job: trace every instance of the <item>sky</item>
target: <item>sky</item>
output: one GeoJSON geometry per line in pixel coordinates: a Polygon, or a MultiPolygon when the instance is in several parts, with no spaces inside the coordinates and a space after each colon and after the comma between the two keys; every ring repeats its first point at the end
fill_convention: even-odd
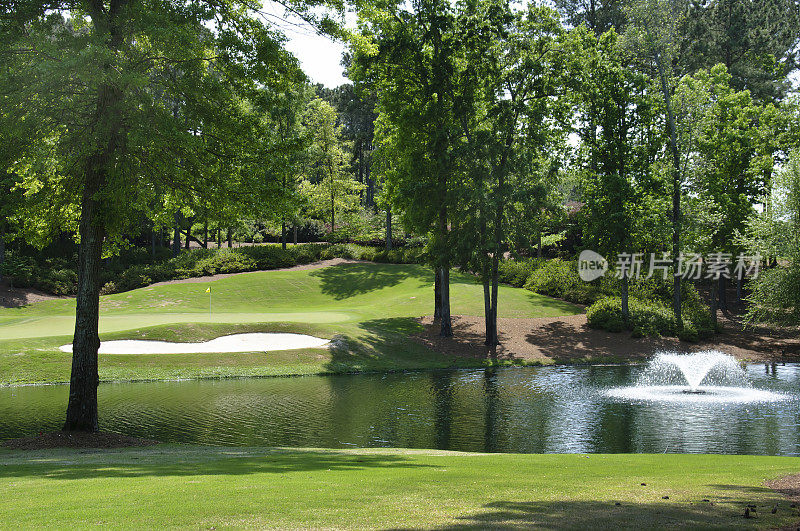
{"type": "MultiPolygon", "coordinates": [[[[267,15],[267,19],[286,35],[287,39],[286,47],[300,62],[302,68],[312,83],[321,83],[327,87],[333,88],[350,81],[343,76],[343,68],[340,64],[345,47],[343,43],[332,40],[330,37],[319,35],[314,28],[297,17],[285,14],[282,6],[267,0],[264,4],[264,11],[267,15]]],[[[348,16],[348,23],[354,23],[354,19],[348,16]]]]}
{"type": "MultiPolygon", "coordinates": [[[[282,6],[269,0],[265,0],[264,10],[268,15],[269,20],[287,36],[286,48],[300,61],[302,69],[313,83],[321,83],[330,89],[350,81],[344,76],[343,68],[340,63],[345,48],[345,44],[333,40],[329,37],[318,34],[315,29],[298,17],[286,15],[282,6]]],[[[800,89],[800,72],[795,72],[790,78],[795,91],[800,89]]],[[[348,25],[355,25],[355,17],[348,14],[347,19],[348,25]]]]}

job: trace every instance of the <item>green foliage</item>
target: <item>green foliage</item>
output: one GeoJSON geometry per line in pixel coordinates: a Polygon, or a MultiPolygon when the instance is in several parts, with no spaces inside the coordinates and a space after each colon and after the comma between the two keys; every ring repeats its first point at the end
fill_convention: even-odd
{"type": "Polygon", "coordinates": [[[666,304],[657,300],[643,300],[632,296],[629,300],[629,307],[630,317],[627,323],[622,312],[622,306],[620,297],[603,297],[587,308],[587,322],[590,327],[611,332],[621,332],[625,330],[631,330],[634,337],[650,336],[678,336],[681,340],[696,341],[710,337],[713,333],[713,325],[708,309],[704,306],[686,301],[684,305],[682,314],[684,325],[683,330],[679,332],[672,309],[666,304]]]}
{"type": "Polygon", "coordinates": [[[747,283],[751,291],[747,318],[749,322],[765,322],[794,325],[800,323],[800,150],[793,152],[790,160],[776,178],[772,195],[764,200],[770,207],[748,221],[745,234],[740,237],[742,244],[752,253],[758,253],[775,263],[775,268],[760,271],[759,276],[747,283]]]}
{"type": "MultiPolygon", "coordinates": [[[[290,244],[285,251],[278,245],[249,246],[230,249],[196,249],[181,253],[176,257],[153,263],[137,262],[133,255],[127,263],[117,262],[114,268],[104,269],[102,294],[122,292],[144,287],[153,283],[220,274],[236,273],[283,268],[327,259],[340,258],[387,263],[419,263],[423,261],[423,249],[419,247],[402,247],[387,251],[382,247],[372,247],[354,244],[306,244],[294,246],[290,244]]],[[[50,259],[39,262],[30,257],[19,257],[11,252],[2,268],[3,273],[9,276],[15,286],[36,288],[57,295],[74,295],[77,285],[77,275],[74,263],[61,259],[50,259]]]]}
{"type": "Polygon", "coordinates": [[[517,260],[505,260],[500,263],[498,269],[498,275],[500,282],[512,285],[516,287],[524,287],[530,277],[534,271],[546,262],[542,259],[535,259],[517,260]]]}
{"type": "Polygon", "coordinates": [[[626,328],[626,323],[621,308],[621,300],[617,297],[605,297],[588,307],[586,312],[588,325],[593,328],[602,329],[611,332],[620,332],[626,328]]]}
{"type": "Polygon", "coordinates": [[[9,277],[11,284],[17,287],[35,288],[56,295],[69,295],[74,294],[77,283],[77,275],[74,265],[63,259],[46,259],[40,263],[30,257],[20,256],[8,250],[4,263],[0,265],[0,271],[4,277],[9,277]]]}
{"type": "Polygon", "coordinates": [[[525,288],[534,292],[562,299],[579,304],[590,304],[602,296],[608,293],[610,280],[602,278],[590,283],[580,279],[577,272],[577,263],[573,261],[565,261],[558,259],[553,259],[545,262],[539,267],[533,270],[529,276],[524,286],[525,288]]]}
{"type": "Polygon", "coordinates": [[[345,144],[341,137],[342,131],[336,111],[329,103],[317,98],[309,103],[303,121],[305,127],[312,140],[309,150],[309,162],[300,189],[308,199],[310,211],[320,217],[327,219],[331,225],[331,231],[335,233],[337,216],[348,218],[357,211],[359,203],[359,194],[364,186],[355,180],[347,169],[345,144]]]}

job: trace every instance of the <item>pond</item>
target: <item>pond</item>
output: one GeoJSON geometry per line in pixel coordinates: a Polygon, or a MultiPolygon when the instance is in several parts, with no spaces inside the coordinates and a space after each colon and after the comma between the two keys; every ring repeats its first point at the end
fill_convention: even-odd
{"type": "MultiPolygon", "coordinates": [[[[345,447],[407,447],[489,452],[628,453],[655,453],[668,452],[789,455],[800,454],[800,403],[796,395],[800,381],[800,364],[750,364],[745,369],[751,386],[785,395],[783,400],[749,403],[625,400],[606,391],[633,382],[644,368],[635,366],[538,367],[284,378],[217,380],[152,383],[102,384],[99,389],[101,429],[168,442],[240,446],[345,447]]],[[[60,428],[67,399],[68,386],[35,386],[0,389],[0,438],[20,437],[60,428]]]]}

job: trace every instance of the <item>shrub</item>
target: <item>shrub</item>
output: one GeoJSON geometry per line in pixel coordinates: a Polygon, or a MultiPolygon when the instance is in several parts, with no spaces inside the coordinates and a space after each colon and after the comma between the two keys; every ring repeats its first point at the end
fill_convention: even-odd
{"type": "Polygon", "coordinates": [[[500,282],[512,285],[516,287],[524,287],[533,272],[544,264],[544,259],[534,258],[523,260],[505,260],[499,263],[498,274],[500,282]]]}
{"type": "Polygon", "coordinates": [[[683,329],[679,332],[672,310],[666,305],[659,301],[646,301],[633,297],[629,297],[629,320],[626,324],[622,311],[620,297],[604,297],[587,308],[587,323],[592,328],[601,329],[612,332],[617,332],[626,328],[631,329],[633,337],[652,336],[678,336],[681,340],[696,341],[710,337],[714,333],[713,323],[708,308],[703,305],[696,305],[691,302],[684,307],[682,313],[683,329]]]}
{"type": "Polygon", "coordinates": [[[611,332],[620,332],[625,329],[626,324],[622,314],[621,303],[620,298],[611,297],[607,297],[599,300],[590,306],[586,311],[588,325],[592,328],[605,330],[611,332]]]}
{"type": "Polygon", "coordinates": [[[612,280],[603,277],[592,282],[582,281],[578,275],[576,262],[553,259],[540,263],[542,264],[532,270],[524,287],[537,293],[563,299],[578,304],[591,304],[604,296],[612,293],[612,280]]]}
{"type": "Polygon", "coordinates": [[[569,290],[578,288],[578,283],[581,281],[577,274],[577,270],[574,270],[571,263],[557,259],[553,259],[546,262],[540,267],[532,271],[524,287],[537,293],[559,298],[563,298],[564,294],[569,290]]]}

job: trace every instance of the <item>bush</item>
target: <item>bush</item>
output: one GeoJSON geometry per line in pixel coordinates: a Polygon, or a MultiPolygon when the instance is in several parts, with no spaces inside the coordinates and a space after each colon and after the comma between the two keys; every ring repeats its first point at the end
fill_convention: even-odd
{"type": "Polygon", "coordinates": [[[681,340],[696,341],[710,337],[714,332],[712,319],[707,308],[701,305],[694,305],[690,300],[682,310],[683,328],[679,333],[671,308],[658,301],[647,301],[632,297],[629,298],[629,321],[626,323],[622,313],[621,301],[620,297],[604,297],[587,308],[587,324],[592,328],[615,332],[630,328],[633,337],[652,336],[678,336],[681,340]]]}
{"type": "Polygon", "coordinates": [[[9,277],[14,286],[37,289],[57,295],[69,295],[75,293],[77,284],[77,274],[74,268],[70,268],[70,262],[64,259],[47,259],[40,265],[31,257],[17,255],[9,251],[2,266],[3,277],[9,277]]]}
{"type": "Polygon", "coordinates": [[[533,272],[545,263],[544,259],[535,258],[523,260],[505,260],[499,263],[498,273],[500,282],[506,283],[516,287],[524,287],[533,272]]]}
{"type": "Polygon", "coordinates": [[[558,259],[553,259],[544,262],[538,267],[532,270],[524,287],[537,293],[563,299],[573,303],[587,305],[592,303],[604,296],[612,294],[612,280],[602,277],[592,282],[586,282],[580,279],[577,270],[577,263],[573,261],[565,261],[558,259]]]}
{"type": "Polygon", "coordinates": [[[597,301],[588,308],[586,313],[588,325],[592,328],[605,330],[611,332],[620,332],[625,329],[626,324],[622,314],[621,303],[620,299],[615,297],[607,297],[597,301]]]}
{"type": "MultiPolygon", "coordinates": [[[[381,247],[368,247],[352,244],[304,244],[283,249],[278,245],[264,245],[226,249],[194,249],[156,263],[138,262],[144,255],[140,253],[128,253],[136,263],[125,266],[121,263],[122,257],[116,257],[105,262],[102,277],[102,294],[116,293],[139,288],[158,282],[211,275],[275,269],[310,263],[321,259],[340,258],[364,260],[388,263],[418,263],[423,260],[423,247],[405,247],[387,251],[381,247]]],[[[75,266],[62,259],[49,259],[38,265],[32,257],[18,257],[9,252],[2,271],[19,287],[32,287],[60,295],[74,294],[77,287],[77,275],[75,266]]]]}

